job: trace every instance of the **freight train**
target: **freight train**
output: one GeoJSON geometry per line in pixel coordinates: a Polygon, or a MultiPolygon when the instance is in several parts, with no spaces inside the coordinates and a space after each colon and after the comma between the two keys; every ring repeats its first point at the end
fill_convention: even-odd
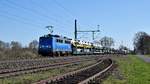
{"type": "Polygon", "coordinates": [[[77,55],[85,55],[100,54],[108,54],[123,53],[121,52],[118,50],[117,50],[110,48],[99,47],[94,45],[93,43],[80,41],[79,40],[77,41],[73,40],[69,38],[57,35],[47,34],[49,35],[45,35],[39,38],[39,44],[38,53],[44,56],[62,56],[77,55]]]}

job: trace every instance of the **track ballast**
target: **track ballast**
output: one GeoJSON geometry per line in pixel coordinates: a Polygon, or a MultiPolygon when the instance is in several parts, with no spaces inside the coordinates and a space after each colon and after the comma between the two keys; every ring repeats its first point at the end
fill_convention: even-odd
{"type": "Polygon", "coordinates": [[[38,84],[86,84],[90,82],[90,80],[92,80],[97,77],[103,73],[107,72],[112,66],[113,65],[113,61],[110,59],[105,59],[103,60],[102,60],[95,64],[91,66],[84,68],[83,69],[72,72],[59,76],[55,77],[56,78],[51,78],[47,80],[43,80],[39,82],[35,83],[38,84]]]}

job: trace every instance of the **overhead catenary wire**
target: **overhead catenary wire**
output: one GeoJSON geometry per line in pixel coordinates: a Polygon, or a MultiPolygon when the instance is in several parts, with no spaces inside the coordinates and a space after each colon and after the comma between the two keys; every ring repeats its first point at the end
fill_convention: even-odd
{"type": "Polygon", "coordinates": [[[36,24],[36,23],[40,24],[44,24],[42,22],[38,22],[34,20],[34,21],[31,19],[24,17],[22,17],[18,15],[16,15],[4,10],[0,10],[1,12],[0,13],[3,13],[7,15],[15,17],[21,20],[24,20],[31,23],[32,24],[36,24]]]}
{"type": "MultiPolygon", "coordinates": [[[[22,6],[9,0],[5,0],[10,4],[11,4],[15,6],[23,9],[31,12],[36,14],[37,15],[41,16],[47,19],[49,18],[49,21],[54,21],[50,23],[54,24],[55,21],[56,23],[55,24],[59,23],[57,20],[48,16],[47,15],[35,10],[33,10],[29,8],[22,6]]],[[[57,25],[61,27],[65,27],[61,25],[61,26],[59,25],[61,24],[57,25]]]]}
{"type": "MultiPolygon", "coordinates": [[[[47,12],[48,11],[52,11],[48,9],[50,8],[44,7],[46,6],[39,4],[36,0],[36,3],[34,0],[30,0],[30,3],[33,3],[31,4],[41,9],[43,10],[41,11],[47,12]]],[[[56,12],[55,15],[51,12],[52,13],[47,13],[51,15],[51,17],[54,16],[53,19],[55,16],[55,19],[60,22],[66,23],[64,24],[69,25],[71,25],[67,23],[71,21],[71,19],[69,20],[66,19],[69,17],[64,17],[66,18],[62,20],[62,19],[59,21],[58,18],[59,17],[60,20],[61,17],[60,17],[61,16],[56,16],[56,12]]],[[[60,15],[60,14],[59,13],[59,15],[60,15]]]]}
{"type": "Polygon", "coordinates": [[[64,10],[74,19],[76,18],[75,15],[66,8],[60,3],[56,0],[53,0],[56,5],[57,5],[64,10]]]}
{"type": "MultiPolygon", "coordinates": [[[[73,15],[75,14],[73,13],[69,10],[56,0],[53,0],[56,5],[57,5],[68,13],[73,19],[77,19],[77,16],[73,15]]],[[[88,25],[88,26],[92,28],[92,27],[88,25]]]]}
{"type": "MultiPolygon", "coordinates": [[[[55,3],[56,4],[67,12],[70,16],[74,18],[74,14],[72,13],[67,9],[60,3],[56,0],[53,0],[55,3]]],[[[92,28],[92,27],[91,26],[91,28],[92,28]]],[[[99,29],[98,28],[98,30],[99,30],[99,29]]],[[[94,40],[94,37],[93,38],[94,40]]]]}
{"type": "MultiPolygon", "coordinates": [[[[13,6],[7,5],[8,6],[11,8],[11,7],[14,7],[16,9],[15,7],[17,7],[17,8],[21,8],[27,11],[29,11],[37,15],[37,13],[33,11],[26,9],[25,7],[22,6],[18,6],[18,5],[12,4],[13,6]],[[16,6],[14,7],[14,6],[16,6]]],[[[63,26],[57,25],[58,26],[63,28],[63,26]]],[[[38,14],[39,16],[42,16],[42,15],[38,14]]],[[[10,5],[11,3],[8,2],[10,5]]],[[[33,23],[30,23],[30,24],[33,24],[33,23]]],[[[64,31],[64,30],[61,30],[61,31],[64,31]]],[[[46,17],[45,18],[47,19],[46,17]]],[[[64,28],[66,28],[64,27],[64,28]]],[[[8,1],[8,0],[7,0],[8,1]]],[[[5,5],[6,5],[6,4],[5,5]]],[[[38,17],[39,18],[39,17],[38,17]]],[[[50,20],[49,20],[50,21],[50,20]]],[[[51,20],[52,21],[52,20],[51,20]]],[[[53,23],[52,23],[53,24],[53,23]]]]}
{"type": "MultiPolygon", "coordinates": [[[[52,21],[54,22],[55,20],[56,24],[59,22],[57,20],[50,17],[45,14],[35,10],[25,7],[13,2],[14,1],[5,0],[8,1],[6,2],[15,6],[23,9],[34,13],[40,15],[38,16],[43,16],[44,18],[48,18],[52,21]]],[[[61,24],[57,25],[58,26],[63,27],[61,28],[65,28],[65,27],[61,25],[61,26],[59,25],[61,24]]],[[[59,30],[66,32],[64,30],[59,28],[59,30]]]]}
{"type": "MultiPolygon", "coordinates": [[[[4,5],[6,6],[12,10],[16,9],[15,10],[18,10],[23,8],[17,7],[18,6],[10,5],[10,4],[9,5],[5,3],[1,3],[0,5],[4,5]]],[[[33,14],[36,15],[35,13],[32,12],[27,10],[21,10],[21,12],[24,12],[24,15],[25,13],[33,14]],[[28,11],[28,12],[27,11],[28,11]],[[29,12],[30,12],[30,13],[29,12]]],[[[41,21],[43,22],[43,20],[44,18],[40,18],[40,17],[38,17],[38,19],[36,19],[37,21],[41,22],[41,21]]],[[[39,16],[39,15],[38,16],[39,16]]],[[[47,22],[48,22],[48,21],[47,22]]]]}
{"type": "MultiPolygon", "coordinates": [[[[40,19],[43,19],[44,18],[50,21],[51,23],[50,25],[54,25],[56,29],[57,27],[61,27],[59,28],[60,31],[63,31],[63,33],[68,33],[64,30],[67,27],[63,25],[62,24],[60,25],[60,24],[59,25],[55,25],[55,24],[58,24],[59,22],[50,18],[49,18],[49,16],[44,14],[43,13],[41,14],[41,12],[32,9],[16,3],[10,0],[5,0],[4,2],[7,3],[6,6],[9,6],[10,8],[12,8],[12,9],[15,8],[15,9],[23,9],[23,11],[27,11],[36,15],[38,15],[38,16],[43,17],[43,18],[40,19]],[[54,23],[54,22],[56,22],[54,23]],[[12,7],[13,7],[13,8],[12,7]],[[63,29],[62,29],[63,28],[63,29]]],[[[30,24],[33,24],[33,23],[26,22],[30,24]]],[[[38,18],[39,19],[39,17],[38,18]]],[[[18,17],[19,18],[19,17],[18,17]]],[[[49,24],[48,24],[49,25],[49,24]]],[[[46,26],[46,25],[45,26],[46,26]]]]}
{"type": "Polygon", "coordinates": [[[37,30],[37,28],[42,29],[40,28],[41,26],[40,25],[36,25],[22,20],[15,18],[12,17],[5,14],[1,14],[0,12],[0,16],[2,16],[3,17],[11,20],[17,22],[28,25],[29,27],[29,25],[34,27],[35,29],[35,26],[37,30]]]}
{"type": "Polygon", "coordinates": [[[8,0],[4,0],[6,1],[10,4],[15,5],[13,6],[19,7],[26,10],[30,11],[38,15],[48,19],[48,18],[52,20],[50,21],[54,21],[57,22],[57,20],[48,16],[47,14],[43,14],[43,13],[36,10],[31,9],[18,4],[13,2],[13,1],[8,0]]]}

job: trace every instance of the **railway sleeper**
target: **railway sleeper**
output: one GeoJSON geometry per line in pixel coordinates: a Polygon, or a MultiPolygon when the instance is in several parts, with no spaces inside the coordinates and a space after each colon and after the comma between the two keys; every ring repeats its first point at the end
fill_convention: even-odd
{"type": "Polygon", "coordinates": [[[42,83],[43,84],[75,84],[80,83],[78,84],[83,84],[87,83],[86,84],[91,80],[92,80],[96,77],[95,74],[100,73],[102,73],[106,71],[110,68],[112,64],[112,60],[108,59],[104,59],[106,60],[101,61],[98,63],[94,65],[87,68],[83,69],[70,73],[66,74],[62,76],[51,79],[47,81],[39,82],[37,83],[40,84],[42,83]],[[93,76],[94,75],[94,78],[93,76]]]}

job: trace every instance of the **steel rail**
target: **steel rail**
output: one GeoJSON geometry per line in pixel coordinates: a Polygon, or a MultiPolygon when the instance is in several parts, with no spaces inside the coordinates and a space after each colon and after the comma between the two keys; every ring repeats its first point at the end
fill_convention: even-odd
{"type": "Polygon", "coordinates": [[[95,78],[108,71],[113,65],[113,61],[111,61],[111,64],[103,70],[96,74],[84,80],[77,84],[88,84],[89,81],[94,79],[95,78]]]}
{"type": "Polygon", "coordinates": [[[16,71],[14,72],[2,73],[0,74],[0,78],[4,78],[12,76],[17,76],[17,75],[31,73],[41,71],[51,69],[58,68],[71,65],[75,64],[79,62],[85,61],[89,61],[89,59],[87,60],[78,60],[69,62],[61,63],[58,64],[58,62],[55,66],[54,64],[51,66],[47,66],[36,68],[29,69],[25,70],[16,71]]]}
{"type": "MultiPolygon", "coordinates": [[[[48,64],[36,65],[27,67],[23,67],[15,69],[6,69],[0,70],[0,74],[7,73],[15,72],[25,70],[33,69],[46,67],[59,65],[68,63],[69,62],[70,62],[70,60],[68,60],[68,62],[60,62],[56,63],[48,64]]],[[[75,60],[71,60],[72,61],[76,60],[74,59],[75,60]]]]}
{"type": "Polygon", "coordinates": [[[61,75],[54,77],[49,78],[45,80],[42,80],[38,82],[32,84],[45,84],[46,82],[59,80],[60,79],[69,75],[72,75],[79,72],[83,71],[87,69],[91,69],[90,68],[95,66],[103,62],[103,60],[99,61],[99,62],[87,67],[83,68],[82,69],[71,72],[61,75]]]}
{"type": "Polygon", "coordinates": [[[61,81],[61,84],[64,82],[66,83],[64,84],[67,84],[67,80],[69,83],[69,81],[73,81],[71,83],[86,84],[91,80],[99,76],[103,73],[107,72],[113,65],[113,61],[110,59],[106,59],[105,61],[105,59],[100,61],[99,62],[85,68],[71,72],[61,75],[54,77],[49,78],[45,80],[42,80],[38,82],[32,84],[54,84],[52,83],[58,84],[56,83],[60,84],[61,81]],[[90,73],[89,70],[95,69],[94,68],[96,69],[96,73],[91,74],[91,76],[89,74],[86,79],[86,77],[86,76],[83,75],[85,75],[90,73]],[[99,72],[97,71],[96,67],[99,66],[99,68],[102,64],[103,68],[99,69],[98,70],[101,70],[99,72]],[[81,78],[77,78],[77,77],[81,77],[84,76],[85,78],[79,79],[81,78]],[[72,79],[73,76],[75,79],[72,79]],[[87,73],[88,70],[89,73],[87,73]],[[81,76],[78,75],[80,74],[81,76]],[[89,75],[90,77],[88,77],[89,75]]]}

